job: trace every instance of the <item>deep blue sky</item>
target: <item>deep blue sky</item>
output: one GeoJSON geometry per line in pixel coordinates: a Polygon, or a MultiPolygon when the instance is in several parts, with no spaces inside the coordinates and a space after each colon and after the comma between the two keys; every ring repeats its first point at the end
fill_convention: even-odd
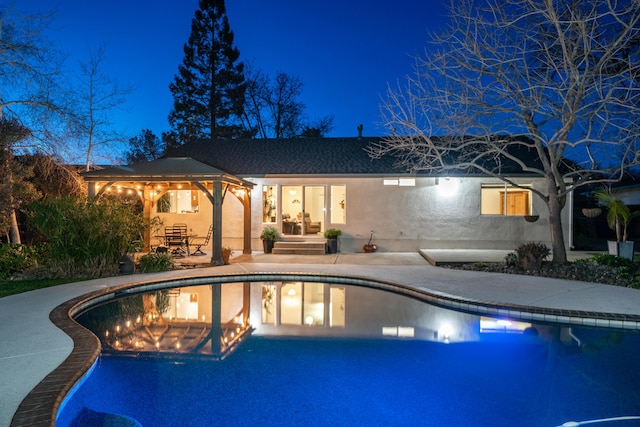
{"type": "MultiPolygon", "coordinates": [[[[301,100],[307,105],[306,114],[311,120],[334,114],[334,129],[329,136],[356,136],[358,123],[364,124],[364,136],[381,136],[386,132],[380,125],[380,99],[386,92],[387,84],[395,85],[397,80],[412,71],[412,56],[422,55],[427,43],[427,31],[443,23],[445,12],[442,0],[226,0],[227,14],[243,62],[254,62],[256,67],[272,75],[278,70],[299,77],[305,85],[301,100]]],[[[88,59],[89,51],[105,43],[107,51],[102,71],[124,83],[136,85],[136,91],[128,97],[127,110],[116,114],[115,123],[119,130],[133,136],[148,128],[158,135],[168,129],[167,116],[172,105],[172,98],[168,88],[183,58],[183,46],[189,37],[193,15],[198,6],[198,0],[24,0],[15,5],[22,12],[57,11],[46,37],[68,55],[67,63],[70,68],[88,59]]]]}

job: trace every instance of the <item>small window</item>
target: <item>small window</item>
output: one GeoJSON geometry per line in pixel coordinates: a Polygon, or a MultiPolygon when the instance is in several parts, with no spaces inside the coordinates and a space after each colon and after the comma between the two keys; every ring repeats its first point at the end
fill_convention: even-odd
{"type": "Polygon", "coordinates": [[[527,215],[531,215],[532,197],[532,191],[526,188],[503,185],[482,185],[481,192],[481,215],[488,215],[521,216],[527,215]]]}
{"type": "Polygon", "coordinates": [[[331,223],[336,224],[346,224],[346,185],[331,185],[331,223]]]}
{"type": "Polygon", "coordinates": [[[276,220],[276,186],[264,185],[263,188],[263,223],[274,223],[276,220]]]}

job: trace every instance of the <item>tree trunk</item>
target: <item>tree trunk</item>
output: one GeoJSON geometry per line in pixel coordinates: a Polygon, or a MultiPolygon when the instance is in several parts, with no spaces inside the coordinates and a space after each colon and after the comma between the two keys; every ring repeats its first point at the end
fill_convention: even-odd
{"type": "Polygon", "coordinates": [[[10,214],[10,222],[9,239],[11,244],[15,244],[17,245],[21,244],[21,239],[15,210],[12,210],[10,214]]]}
{"type": "Polygon", "coordinates": [[[554,264],[567,263],[567,257],[561,218],[562,206],[556,193],[551,193],[548,197],[547,205],[549,213],[549,220],[553,258],[552,261],[554,264]]]}

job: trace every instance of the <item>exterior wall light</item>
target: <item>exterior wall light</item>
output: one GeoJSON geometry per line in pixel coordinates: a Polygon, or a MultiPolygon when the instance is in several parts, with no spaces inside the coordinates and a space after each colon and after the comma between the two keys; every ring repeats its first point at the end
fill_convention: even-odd
{"type": "Polygon", "coordinates": [[[459,179],[444,178],[439,180],[438,187],[438,193],[445,197],[449,197],[454,195],[458,192],[460,181],[459,179]]]}

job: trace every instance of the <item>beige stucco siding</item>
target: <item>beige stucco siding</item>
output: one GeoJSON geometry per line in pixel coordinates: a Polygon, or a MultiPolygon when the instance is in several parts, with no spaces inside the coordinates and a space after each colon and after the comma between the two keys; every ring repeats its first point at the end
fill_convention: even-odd
{"type": "MultiPolygon", "coordinates": [[[[274,185],[280,190],[283,185],[326,186],[327,198],[332,185],[346,185],[346,224],[331,224],[329,211],[321,219],[324,228],[337,228],[341,230],[340,247],[341,252],[360,252],[374,230],[374,242],[380,251],[413,251],[426,248],[515,249],[519,244],[529,241],[540,241],[550,246],[550,236],[547,210],[543,202],[534,194],[532,200],[532,213],[541,216],[536,222],[526,222],[522,216],[481,215],[481,184],[499,183],[496,179],[482,178],[451,178],[457,185],[457,191],[446,194],[444,179],[426,178],[417,178],[414,186],[384,186],[382,177],[310,178],[254,178],[248,179],[256,184],[251,196],[252,250],[262,251],[262,243],[258,236],[265,225],[275,225],[278,229],[282,229],[281,211],[277,212],[275,224],[264,224],[262,214],[262,185],[274,185]]],[[[229,193],[225,197],[223,205],[223,244],[234,249],[242,249],[243,221],[242,205],[234,195],[229,193]]],[[[190,227],[197,233],[204,235],[210,223],[211,206],[206,197],[201,197],[200,214],[188,215],[190,227]]],[[[563,226],[565,230],[565,243],[569,246],[569,207],[563,210],[563,226]]],[[[542,182],[529,179],[519,179],[520,183],[541,186],[542,182]]],[[[180,222],[186,215],[172,215],[168,223],[180,222]]],[[[307,238],[323,239],[322,234],[307,238]]]]}

